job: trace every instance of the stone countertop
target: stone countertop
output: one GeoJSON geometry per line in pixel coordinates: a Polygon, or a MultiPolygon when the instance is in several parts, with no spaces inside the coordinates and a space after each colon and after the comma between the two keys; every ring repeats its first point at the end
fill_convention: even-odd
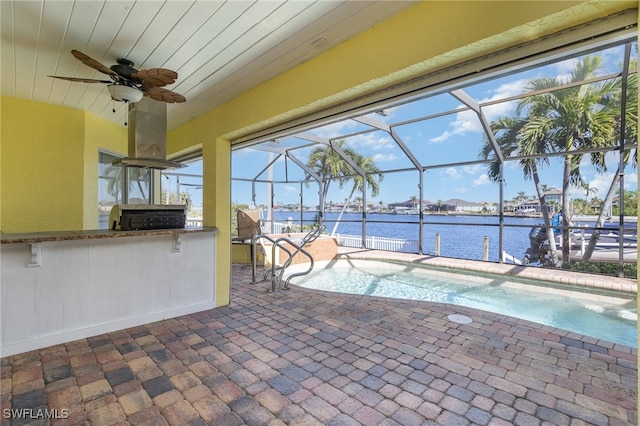
{"type": "Polygon", "coordinates": [[[2,244],[16,244],[23,243],[30,244],[44,242],[97,239],[110,238],[133,237],[138,237],[164,235],[171,235],[210,232],[217,232],[217,228],[213,227],[188,227],[185,228],[124,231],[102,230],[55,231],[47,232],[4,234],[0,234],[0,240],[2,244]]]}

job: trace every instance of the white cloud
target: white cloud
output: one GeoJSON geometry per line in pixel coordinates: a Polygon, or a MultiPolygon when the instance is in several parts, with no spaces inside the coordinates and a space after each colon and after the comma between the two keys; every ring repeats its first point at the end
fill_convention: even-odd
{"type": "Polygon", "coordinates": [[[493,183],[487,174],[483,174],[481,175],[473,181],[473,186],[479,186],[488,184],[493,183]]]}
{"type": "Polygon", "coordinates": [[[284,186],[285,194],[288,195],[294,195],[299,194],[300,190],[299,187],[289,186],[290,185],[286,185],[284,186]]]}
{"type": "Polygon", "coordinates": [[[435,143],[439,143],[445,141],[451,137],[454,133],[449,131],[444,131],[440,136],[430,139],[430,142],[435,143]]]}
{"type": "MultiPolygon", "coordinates": [[[[615,174],[616,173],[607,173],[602,175],[598,175],[594,178],[588,181],[589,188],[593,188],[597,189],[596,195],[589,195],[589,200],[595,196],[601,199],[605,198],[615,174]]],[[[638,190],[638,173],[625,173],[624,178],[624,186],[625,190],[634,191],[638,190]]],[[[577,198],[585,198],[586,194],[586,190],[576,189],[574,193],[577,198]]],[[[616,186],[615,190],[619,190],[619,182],[616,186]]]]}
{"type": "MultiPolygon", "coordinates": [[[[599,175],[593,179],[588,182],[589,187],[597,190],[596,194],[589,194],[589,200],[595,196],[601,199],[604,199],[610,187],[612,180],[614,176],[614,173],[607,173],[609,174],[599,175]]],[[[582,198],[586,198],[586,190],[577,190],[577,197],[582,198]]]]}
{"type": "Polygon", "coordinates": [[[502,99],[522,94],[525,90],[525,88],[529,81],[528,79],[521,79],[502,84],[497,88],[494,91],[492,96],[488,98],[481,100],[481,103],[486,102],[492,100],[502,99]]]}
{"type": "Polygon", "coordinates": [[[380,154],[374,154],[372,157],[375,163],[383,162],[392,162],[396,160],[397,158],[396,154],[390,153],[386,154],[378,153],[380,154]]]}
{"type": "Polygon", "coordinates": [[[454,129],[452,130],[448,130],[442,133],[441,135],[431,139],[430,141],[434,143],[440,143],[450,138],[455,135],[463,135],[470,132],[480,132],[482,129],[479,121],[475,113],[467,110],[457,113],[455,119],[448,125],[454,129]]]}
{"type": "Polygon", "coordinates": [[[448,168],[444,170],[444,173],[450,178],[457,180],[462,178],[463,177],[456,169],[452,167],[448,167],[448,168]]]}
{"type": "Polygon", "coordinates": [[[638,174],[636,173],[625,173],[625,190],[630,190],[637,191],[638,189],[638,174]]]}
{"type": "Polygon", "coordinates": [[[378,151],[393,149],[396,145],[386,133],[376,132],[364,134],[354,136],[348,139],[348,144],[360,153],[362,148],[378,151]]]}
{"type": "Polygon", "coordinates": [[[570,79],[571,75],[580,59],[578,58],[572,58],[553,64],[556,70],[555,74],[560,81],[566,81],[570,79]]]}
{"type": "MultiPolygon", "coordinates": [[[[469,133],[479,133],[484,132],[477,116],[473,111],[467,110],[456,114],[455,118],[448,126],[454,130],[446,130],[441,135],[429,140],[434,143],[439,143],[445,141],[455,135],[463,135],[469,133]]],[[[492,95],[486,98],[479,100],[480,104],[499,99],[503,99],[523,93],[528,80],[517,80],[512,82],[506,83],[501,85],[494,90],[492,95]]],[[[499,117],[510,115],[514,110],[516,106],[515,102],[505,102],[485,107],[481,110],[489,123],[499,117]]]]}
{"type": "Polygon", "coordinates": [[[477,173],[486,168],[486,165],[482,164],[474,164],[476,165],[471,165],[463,166],[464,173],[465,172],[469,174],[473,174],[477,173]]]}

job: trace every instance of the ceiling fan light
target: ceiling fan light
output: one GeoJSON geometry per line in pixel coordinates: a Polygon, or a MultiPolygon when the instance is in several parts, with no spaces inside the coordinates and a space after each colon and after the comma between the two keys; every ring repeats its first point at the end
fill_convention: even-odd
{"type": "Polygon", "coordinates": [[[139,102],[143,97],[143,92],[133,87],[122,85],[111,84],[107,86],[110,93],[113,98],[119,101],[134,103],[139,102]]]}

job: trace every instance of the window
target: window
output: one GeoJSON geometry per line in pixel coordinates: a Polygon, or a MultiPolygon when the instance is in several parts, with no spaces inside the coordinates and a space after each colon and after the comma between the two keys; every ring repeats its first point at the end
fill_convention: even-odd
{"type": "Polygon", "coordinates": [[[98,189],[98,229],[108,229],[108,220],[112,207],[116,204],[151,204],[153,201],[153,187],[152,183],[153,173],[150,169],[131,167],[115,166],[111,164],[114,161],[124,157],[123,156],[103,150],[99,150],[98,189]],[[128,181],[128,185],[124,184],[128,181]]]}
{"type": "Polygon", "coordinates": [[[131,167],[122,167],[123,173],[127,173],[128,177],[127,180],[129,183],[126,189],[127,194],[126,198],[127,200],[126,204],[152,204],[153,199],[152,194],[153,188],[152,183],[153,171],[147,168],[131,167]]]}
{"type": "Polygon", "coordinates": [[[114,166],[110,163],[122,157],[115,154],[100,150],[99,153],[98,178],[98,229],[108,229],[108,218],[113,205],[123,203],[125,191],[124,184],[124,168],[118,166],[114,166]]]}
{"type": "Polygon", "coordinates": [[[187,226],[202,226],[203,193],[202,158],[197,159],[183,162],[186,166],[182,168],[178,169],[163,171],[161,181],[161,204],[173,205],[180,204],[186,205],[187,209],[187,226]]]}

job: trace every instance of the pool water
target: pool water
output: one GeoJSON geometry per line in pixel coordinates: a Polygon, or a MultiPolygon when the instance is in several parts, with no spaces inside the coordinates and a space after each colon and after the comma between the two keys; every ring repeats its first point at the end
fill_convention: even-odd
{"type": "Polygon", "coordinates": [[[311,274],[292,280],[292,284],[313,289],[352,294],[377,296],[444,303],[469,307],[523,319],[632,347],[637,347],[638,336],[637,321],[637,307],[635,294],[599,291],[576,291],[574,287],[544,284],[501,276],[459,274],[431,269],[415,265],[363,260],[343,260],[335,262],[318,262],[311,274]]]}

